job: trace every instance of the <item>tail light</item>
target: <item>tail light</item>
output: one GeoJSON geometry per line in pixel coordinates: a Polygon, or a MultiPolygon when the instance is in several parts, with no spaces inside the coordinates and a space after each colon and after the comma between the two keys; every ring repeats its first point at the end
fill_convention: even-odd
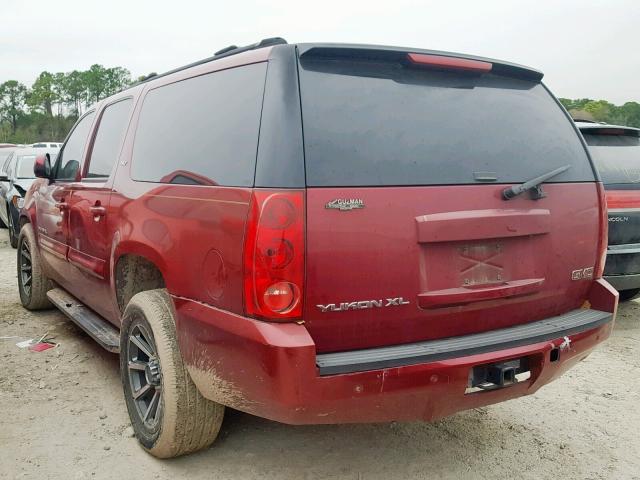
{"type": "Polygon", "coordinates": [[[620,190],[614,191],[610,190],[606,192],[607,209],[640,208],[640,190],[620,190]]]}
{"type": "Polygon", "coordinates": [[[244,293],[245,313],[249,316],[274,321],[289,321],[301,318],[304,272],[304,191],[288,191],[254,190],[251,202],[244,246],[244,293]]]}
{"type": "Polygon", "coordinates": [[[599,182],[597,184],[597,189],[599,198],[600,210],[599,229],[598,242],[597,263],[595,267],[594,276],[595,279],[601,278],[604,272],[608,241],[608,207],[603,184],[599,182]]]}

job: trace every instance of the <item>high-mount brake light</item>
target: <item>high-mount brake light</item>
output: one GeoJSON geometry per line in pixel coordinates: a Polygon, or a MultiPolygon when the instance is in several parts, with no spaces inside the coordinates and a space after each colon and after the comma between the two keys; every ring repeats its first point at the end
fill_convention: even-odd
{"type": "Polygon", "coordinates": [[[301,318],[304,269],[304,193],[300,191],[253,190],[244,246],[244,295],[245,311],[248,316],[273,321],[291,321],[301,318]]]}
{"type": "Polygon", "coordinates": [[[463,71],[482,73],[487,73],[492,70],[493,64],[489,62],[439,55],[412,53],[408,53],[407,56],[410,62],[417,65],[423,65],[435,68],[463,71]]]}

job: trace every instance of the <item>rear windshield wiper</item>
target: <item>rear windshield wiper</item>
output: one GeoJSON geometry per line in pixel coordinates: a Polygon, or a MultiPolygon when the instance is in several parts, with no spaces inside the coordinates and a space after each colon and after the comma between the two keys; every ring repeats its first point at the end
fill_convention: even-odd
{"type": "Polygon", "coordinates": [[[540,185],[551,178],[560,174],[568,170],[572,165],[565,165],[520,184],[505,188],[502,192],[502,196],[504,200],[509,200],[528,190],[531,190],[531,195],[534,200],[540,199],[546,196],[540,185]]]}

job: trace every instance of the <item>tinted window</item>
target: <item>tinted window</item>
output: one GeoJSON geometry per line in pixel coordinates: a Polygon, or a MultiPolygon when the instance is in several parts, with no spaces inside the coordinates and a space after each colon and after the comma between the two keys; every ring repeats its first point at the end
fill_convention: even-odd
{"type": "Polygon", "coordinates": [[[74,180],[76,176],[82,161],[82,156],[92,123],[95,112],[91,112],[82,118],[76,125],[61,152],[58,156],[58,160],[56,164],[56,173],[55,178],[63,180],[74,180]]]}
{"type": "Polygon", "coordinates": [[[487,74],[482,76],[411,68],[400,62],[321,58],[303,55],[301,59],[300,83],[304,131],[307,184],[311,186],[471,184],[478,182],[477,177],[488,177],[499,183],[521,182],[568,164],[572,167],[566,172],[553,178],[551,182],[594,181],[594,173],[583,146],[569,119],[542,85],[532,81],[487,74]]]}
{"type": "Polygon", "coordinates": [[[210,185],[252,186],[254,178],[260,116],[266,68],[266,63],[261,63],[217,72],[186,80],[151,90],[145,98],[136,132],[132,163],[132,177],[137,180],[168,183],[190,183],[210,185]]]}
{"type": "Polygon", "coordinates": [[[632,135],[618,135],[612,134],[602,135],[589,133],[589,130],[583,130],[582,132],[587,143],[589,145],[592,156],[601,176],[603,183],[608,184],[640,183],[640,139],[635,133],[632,135]]]}
{"type": "Polygon", "coordinates": [[[126,128],[128,124],[132,103],[132,99],[125,99],[107,107],[102,114],[93,145],[87,176],[87,178],[96,177],[108,177],[119,155],[126,128]]]}
{"type": "Polygon", "coordinates": [[[36,157],[35,155],[26,155],[18,157],[15,178],[35,178],[34,171],[34,164],[36,157]]]}

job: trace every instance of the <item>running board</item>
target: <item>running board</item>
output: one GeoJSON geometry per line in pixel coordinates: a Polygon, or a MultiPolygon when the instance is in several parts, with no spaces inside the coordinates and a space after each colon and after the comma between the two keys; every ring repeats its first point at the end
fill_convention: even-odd
{"type": "Polygon", "coordinates": [[[114,353],[119,353],[120,339],[119,332],[114,326],[91,310],[61,288],[56,288],[47,292],[47,296],[52,303],[90,336],[101,346],[108,351],[114,353]]]}

